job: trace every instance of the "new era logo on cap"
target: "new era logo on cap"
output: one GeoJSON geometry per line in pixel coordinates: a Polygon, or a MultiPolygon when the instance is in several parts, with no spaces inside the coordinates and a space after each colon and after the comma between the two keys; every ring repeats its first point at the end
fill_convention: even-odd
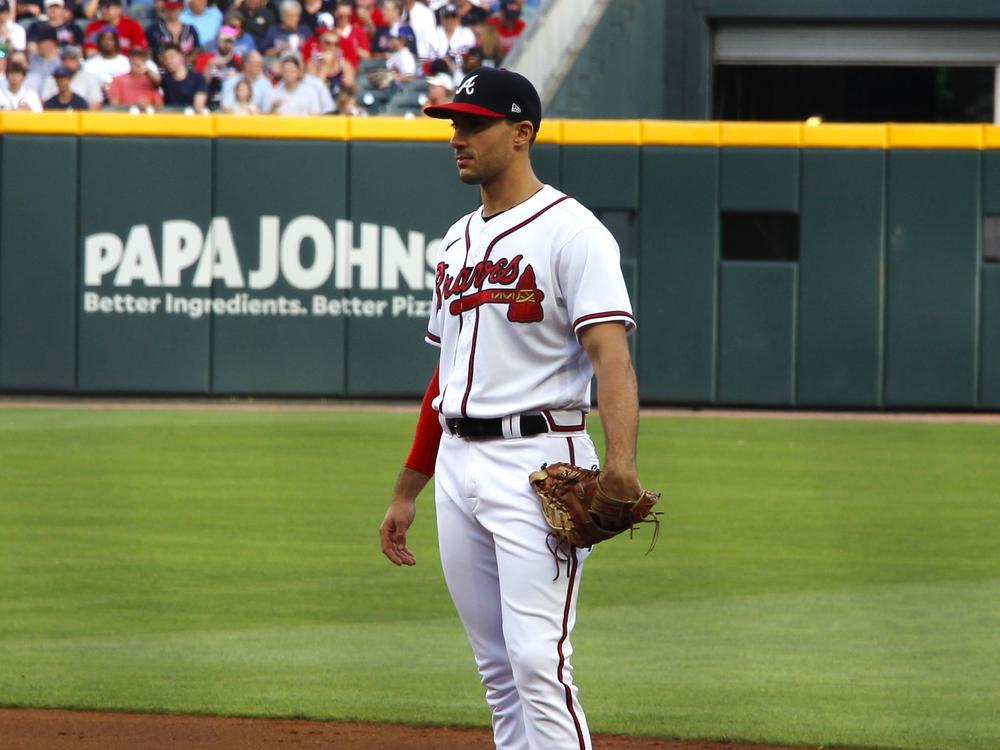
{"type": "Polygon", "coordinates": [[[506,118],[515,122],[530,121],[537,132],[541,122],[541,103],[537,91],[527,78],[508,69],[479,68],[464,79],[456,90],[453,101],[447,104],[430,106],[423,111],[430,117],[450,119],[457,113],[499,119],[506,118]]]}

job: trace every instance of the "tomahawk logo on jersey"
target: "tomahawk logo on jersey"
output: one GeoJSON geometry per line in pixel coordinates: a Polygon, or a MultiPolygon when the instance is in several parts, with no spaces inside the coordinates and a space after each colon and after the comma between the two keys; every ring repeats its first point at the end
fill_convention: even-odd
{"type": "Polygon", "coordinates": [[[525,411],[549,409],[589,411],[592,366],[577,337],[581,329],[593,323],[617,321],[634,330],[634,319],[620,267],[620,252],[613,237],[588,209],[548,185],[525,202],[485,222],[480,209],[460,219],[446,234],[436,269],[435,302],[425,339],[442,347],[439,396],[434,407],[446,417],[494,418],[525,411]],[[524,323],[539,328],[525,337],[524,323]],[[531,404],[525,404],[525,394],[530,394],[531,404]]]}

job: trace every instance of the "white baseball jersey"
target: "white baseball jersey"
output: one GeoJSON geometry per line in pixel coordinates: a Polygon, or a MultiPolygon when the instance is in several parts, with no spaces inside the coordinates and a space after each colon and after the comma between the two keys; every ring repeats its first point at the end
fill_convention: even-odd
{"type": "Polygon", "coordinates": [[[619,247],[610,232],[581,204],[547,185],[528,200],[484,222],[481,208],[454,223],[442,242],[436,269],[436,287],[426,340],[441,347],[439,394],[433,406],[446,417],[492,418],[548,410],[589,410],[592,365],[578,338],[581,329],[597,322],[622,321],[631,332],[636,327],[621,270],[619,247]]]}

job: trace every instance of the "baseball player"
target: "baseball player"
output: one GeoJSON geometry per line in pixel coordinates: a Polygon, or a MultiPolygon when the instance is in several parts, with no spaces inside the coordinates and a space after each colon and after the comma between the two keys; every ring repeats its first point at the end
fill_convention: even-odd
{"type": "Polygon", "coordinates": [[[490,707],[496,746],[502,750],[589,750],[592,742],[573,678],[571,641],[582,569],[590,549],[556,550],[527,476],[544,463],[563,462],[589,467],[599,462],[586,428],[592,376],[597,375],[599,409],[608,442],[601,483],[610,494],[633,498],[641,493],[635,462],[638,415],[637,386],[625,338],[635,327],[614,238],[588,209],[535,177],[530,156],[542,116],[538,92],[524,76],[502,69],[480,68],[463,79],[452,103],[426,107],[427,116],[452,119],[452,146],[460,180],[480,187],[482,206],[453,224],[440,246],[427,342],[440,348],[439,365],[425,395],[411,452],[400,474],[380,531],[382,551],[396,565],[416,564],[405,537],[415,515],[415,498],[434,474],[440,552],[447,585],[471,643],[490,707]]]}

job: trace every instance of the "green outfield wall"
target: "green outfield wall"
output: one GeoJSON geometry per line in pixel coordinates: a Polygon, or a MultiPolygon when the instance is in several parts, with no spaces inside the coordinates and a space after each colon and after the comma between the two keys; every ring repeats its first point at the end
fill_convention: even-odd
{"type": "MultiPolygon", "coordinates": [[[[0,117],[0,391],[17,392],[411,397],[423,392],[437,352],[422,341],[431,296],[436,243],[456,218],[478,205],[478,192],[456,180],[447,143],[448,126],[437,121],[203,117],[2,113],[0,117]]],[[[545,122],[534,157],[541,177],[591,207],[616,235],[640,326],[633,343],[645,403],[865,408],[1000,409],[1000,227],[1000,130],[987,126],[824,125],[570,120],[545,122]]]]}

